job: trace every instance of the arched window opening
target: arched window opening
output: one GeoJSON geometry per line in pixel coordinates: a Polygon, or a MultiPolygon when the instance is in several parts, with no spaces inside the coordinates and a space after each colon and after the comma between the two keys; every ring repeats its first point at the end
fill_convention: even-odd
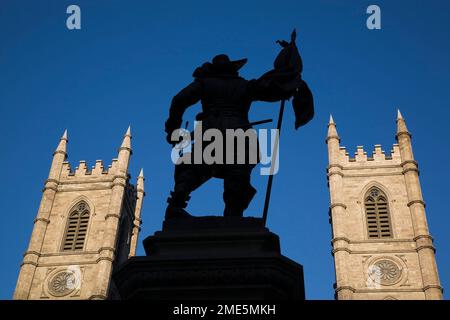
{"type": "Polygon", "coordinates": [[[387,197],[379,188],[373,187],[367,192],[365,199],[365,206],[368,234],[368,238],[392,238],[392,231],[389,208],[387,197]]]}
{"type": "Polygon", "coordinates": [[[63,244],[63,251],[78,251],[83,250],[87,234],[87,230],[89,221],[90,211],[89,207],[85,201],[81,201],[70,211],[63,244]]]}

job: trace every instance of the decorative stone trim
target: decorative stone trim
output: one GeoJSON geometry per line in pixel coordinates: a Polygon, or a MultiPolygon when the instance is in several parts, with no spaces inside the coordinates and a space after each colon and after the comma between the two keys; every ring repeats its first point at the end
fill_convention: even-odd
{"type": "Polygon", "coordinates": [[[126,174],[118,174],[114,176],[113,179],[114,180],[120,178],[126,180],[128,179],[128,175],[126,174]]]}
{"type": "Polygon", "coordinates": [[[344,167],[342,165],[338,164],[331,164],[327,167],[327,171],[328,170],[334,167],[338,168],[342,170],[344,170],[344,167]]]}
{"type": "Polygon", "coordinates": [[[50,220],[45,218],[37,218],[34,220],[34,224],[35,223],[39,221],[41,221],[47,224],[51,223],[50,222],[50,220]]]}
{"type": "Polygon", "coordinates": [[[334,256],[336,252],[343,251],[345,251],[350,254],[353,252],[350,249],[341,247],[340,248],[336,248],[331,251],[331,254],[334,256]]]}
{"type": "Polygon", "coordinates": [[[343,209],[347,209],[347,206],[345,204],[341,203],[334,203],[330,205],[329,209],[331,210],[336,207],[342,207],[343,209]]]}
{"type": "Polygon", "coordinates": [[[412,239],[415,241],[418,241],[420,239],[428,239],[432,241],[433,242],[434,240],[432,236],[430,235],[420,235],[412,239]]]}
{"type": "Polygon", "coordinates": [[[390,172],[386,173],[376,173],[358,174],[350,174],[346,173],[345,176],[346,177],[352,178],[365,177],[375,177],[390,176],[403,175],[403,173],[401,172],[390,172]]]}
{"type": "MultiPolygon", "coordinates": [[[[411,249],[391,250],[355,250],[347,249],[345,250],[352,254],[396,254],[411,253],[415,253],[417,252],[417,248],[415,249],[411,249]]],[[[349,244],[353,244],[353,242],[352,242],[349,244]]]]}
{"type": "Polygon", "coordinates": [[[344,177],[344,174],[342,172],[338,171],[333,171],[335,172],[330,172],[326,175],[329,177],[331,177],[333,175],[341,175],[339,176],[344,177]]]}
{"type": "Polygon", "coordinates": [[[431,249],[435,254],[436,250],[435,247],[431,245],[422,245],[424,246],[420,246],[416,248],[416,251],[419,252],[420,250],[427,249],[431,249]]]}
{"type": "Polygon", "coordinates": [[[424,287],[423,290],[424,291],[431,289],[437,289],[441,291],[442,294],[444,291],[443,287],[439,285],[428,285],[424,287]]]}
{"type": "Polygon", "coordinates": [[[85,256],[89,254],[96,254],[99,252],[95,251],[60,251],[62,252],[48,253],[44,253],[40,254],[40,257],[45,257],[64,256],[85,256]]]}
{"type": "Polygon", "coordinates": [[[340,287],[336,287],[335,292],[338,293],[339,291],[346,290],[352,291],[354,294],[356,291],[356,289],[350,286],[338,286],[340,287]]]}
{"type": "Polygon", "coordinates": [[[405,134],[409,136],[409,138],[412,138],[412,135],[407,131],[401,131],[396,134],[397,141],[400,136],[405,134]]]}
{"type": "Polygon", "coordinates": [[[424,292],[423,288],[417,289],[408,289],[396,287],[392,288],[387,287],[389,288],[377,289],[357,289],[356,288],[355,293],[390,293],[395,292],[393,293],[404,292],[424,292]]]}
{"type": "Polygon", "coordinates": [[[325,143],[328,144],[328,141],[331,139],[337,139],[340,143],[340,137],[337,135],[330,135],[332,136],[328,136],[325,140],[325,143]]]}
{"type": "Polygon", "coordinates": [[[57,150],[53,152],[53,156],[55,156],[57,154],[62,154],[66,156],[67,156],[67,153],[65,151],[59,150],[57,150]]]}
{"type": "Polygon", "coordinates": [[[402,173],[403,174],[405,174],[411,171],[416,172],[418,174],[420,174],[420,171],[416,168],[407,168],[403,170],[402,173]]]}
{"type": "Polygon", "coordinates": [[[47,190],[53,190],[55,192],[59,191],[57,189],[57,187],[53,186],[44,186],[44,189],[43,187],[42,192],[45,192],[47,190]]]}
{"type": "Polygon", "coordinates": [[[103,247],[99,248],[98,252],[99,254],[103,251],[109,251],[113,253],[115,253],[116,249],[111,247],[103,247]]]}
{"type": "Polygon", "coordinates": [[[413,205],[413,204],[417,204],[417,203],[421,204],[425,207],[426,207],[426,203],[422,200],[413,200],[407,203],[408,208],[409,207],[413,205]]]}
{"type": "Polygon", "coordinates": [[[57,184],[60,182],[58,180],[54,179],[47,179],[46,181],[45,179],[44,185],[48,183],[53,183],[57,184]]]}
{"type": "Polygon", "coordinates": [[[397,264],[394,260],[389,257],[383,257],[378,259],[371,263],[368,269],[368,276],[376,283],[385,286],[391,286],[397,284],[402,278],[403,268],[397,264]]]}
{"type": "Polygon", "coordinates": [[[131,156],[132,152],[132,149],[128,147],[120,147],[118,150],[118,152],[125,150],[125,151],[129,151],[131,156]]]}
{"type": "Polygon", "coordinates": [[[112,184],[112,188],[114,188],[116,186],[120,186],[124,188],[126,187],[126,183],[121,181],[114,181],[112,184]]]}
{"type": "Polygon", "coordinates": [[[349,239],[345,237],[336,237],[331,240],[331,244],[333,244],[338,241],[344,241],[348,243],[349,244],[351,243],[350,239],[349,239]]]}
{"type": "Polygon", "coordinates": [[[30,261],[25,261],[23,262],[22,262],[20,266],[22,267],[24,265],[32,265],[36,267],[38,267],[38,263],[37,263],[30,261]]]}
{"type": "Polygon", "coordinates": [[[103,295],[98,295],[99,294],[95,295],[91,295],[88,299],[89,300],[107,300],[107,297],[103,295]]]}
{"type": "Polygon", "coordinates": [[[33,251],[26,251],[25,253],[24,251],[23,257],[26,257],[28,255],[34,255],[38,257],[42,256],[41,255],[39,252],[33,251]]]}
{"type": "Polygon", "coordinates": [[[120,215],[118,214],[108,214],[105,216],[105,220],[106,220],[111,217],[113,217],[119,219],[120,219],[120,215]]]}
{"type": "Polygon", "coordinates": [[[96,261],[96,263],[98,263],[103,260],[104,260],[108,261],[112,263],[113,261],[113,259],[109,257],[99,257],[96,261]]]}
{"type": "Polygon", "coordinates": [[[407,164],[414,164],[417,168],[418,166],[418,162],[414,160],[407,160],[403,162],[399,165],[403,166],[407,164]]]}

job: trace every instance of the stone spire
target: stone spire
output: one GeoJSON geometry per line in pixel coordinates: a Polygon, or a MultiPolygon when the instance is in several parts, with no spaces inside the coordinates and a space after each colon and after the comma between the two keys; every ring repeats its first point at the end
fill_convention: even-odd
{"type": "Polygon", "coordinates": [[[55,153],[62,153],[66,155],[67,149],[68,138],[67,129],[66,129],[61,137],[58,145],[55,151],[55,153]]]}
{"type": "Polygon", "coordinates": [[[410,135],[410,134],[406,126],[406,123],[400,111],[399,109],[397,112],[397,141],[400,134],[406,134],[410,135]]]}
{"type": "Polygon", "coordinates": [[[328,125],[328,132],[326,140],[326,142],[328,146],[329,160],[329,165],[333,164],[338,163],[339,159],[340,139],[337,132],[336,125],[332,116],[331,114],[330,117],[328,125]]]}
{"type": "Polygon", "coordinates": [[[58,181],[62,170],[63,162],[66,160],[67,156],[67,147],[68,139],[67,130],[65,130],[62,136],[56,149],[53,154],[53,159],[50,170],[48,178],[48,180],[56,182],[57,181],[58,181]]]}
{"type": "Polygon", "coordinates": [[[130,157],[132,153],[131,142],[131,127],[129,126],[125,134],[121,145],[119,149],[118,158],[119,167],[121,171],[125,174],[127,174],[130,157]]]}
{"type": "Polygon", "coordinates": [[[142,222],[141,215],[142,206],[144,197],[145,197],[144,184],[145,179],[143,169],[141,169],[140,173],[137,179],[137,187],[136,189],[137,193],[137,197],[134,215],[134,222],[133,229],[130,246],[130,250],[129,257],[135,256],[137,247],[138,239],[140,228],[142,222]]]}
{"type": "Polygon", "coordinates": [[[433,245],[433,241],[428,228],[425,210],[425,203],[423,200],[419,176],[418,165],[414,158],[411,140],[411,135],[408,130],[404,118],[398,109],[397,120],[397,132],[396,137],[399,145],[402,162],[403,173],[406,185],[408,201],[407,205],[410,211],[413,223],[414,237],[420,265],[424,271],[422,274],[426,299],[435,299],[442,300],[442,288],[439,280],[435,258],[435,249],[433,245]]]}
{"type": "Polygon", "coordinates": [[[327,141],[332,138],[336,138],[336,139],[340,140],[337,132],[336,125],[333,118],[331,114],[330,113],[330,117],[328,125],[328,130],[327,141]]]}
{"type": "Polygon", "coordinates": [[[128,128],[124,136],[120,149],[125,148],[129,149],[131,152],[131,137],[132,139],[131,132],[131,126],[128,126],[128,128]]]}

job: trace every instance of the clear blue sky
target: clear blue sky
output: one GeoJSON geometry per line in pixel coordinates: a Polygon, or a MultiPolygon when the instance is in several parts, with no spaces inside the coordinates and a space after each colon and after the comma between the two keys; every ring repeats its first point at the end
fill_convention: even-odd
{"type": "MultiPolygon", "coordinates": [[[[287,108],[281,142],[280,172],[275,178],[268,226],[280,236],[283,253],[304,265],[308,299],[333,299],[334,271],[330,245],[331,233],[328,218],[329,198],[326,179],[327,151],[324,141],[329,114],[333,113],[343,144],[352,154],[360,144],[370,153],[374,144],[382,144],[387,153],[394,142],[396,107],[400,108],[413,135],[414,151],[421,168],[421,179],[431,232],[436,240],[438,264],[443,287],[450,290],[450,216],[448,193],[450,178],[449,99],[450,67],[450,1],[334,1],[330,0],[256,1],[166,1],[63,0],[45,1],[0,0],[0,115],[2,186],[0,197],[0,250],[0,298],[10,298],[14,289],[23,253],[27,246],[53,152],[64,129],[69,129],[69,159],[74,166],[82,159],[93,165],[96,159],[103,159],[107,165],[114,158],[128,124],[132,125],[134,151],[130,171],[134,180],[142,166],[145,170],[147,196],[144,203],[141,240],[160,228],[167,196],[172,184],[172,169],[169,146],[165,143],[163,125],[172,96],[190,81],[193,69],[216,54],[226,52],[233,58],[248,57],[250,62],[241,70],[245,78],[257,77],[269,69],[278,50],[274,40],[288,37],[292,28],[297,27],[299,45],[305,65],[304,75],[315,95],[316,117],[309,125],[296,132],[293,128],[293,112],[287,108]],[[382,31],[369,31],[366,27],[366,7],[377,3],[382,9],[382,31]],[[82,11],[82,31],[66,30],[66,9],[69,4],[78,4],[82,11]]],[[[194,214],[220,214],[222,210],[221,181],[212,181],[193,194],[189,209],[194,214]]],[[[246,215],[261,216],[267,177],[259,177],[255,170],[253,183],[259,191],[246,215]]],[[[276,118],[279,104],[260,103],[253,106],[250,119],[276,118]]],[[[191,120],[199,105],[186,114],[191,120]]]]}

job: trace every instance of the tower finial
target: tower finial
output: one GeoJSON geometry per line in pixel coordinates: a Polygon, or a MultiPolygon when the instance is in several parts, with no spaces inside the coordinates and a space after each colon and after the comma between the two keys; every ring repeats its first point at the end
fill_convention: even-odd
{"type": "Polygon", "coordinates": [[[131,126],[128,126],[127,130],[124,136],[120,149],[126,148],[130,150],[131,150],[131,137],[132,139],[131,132],[131,126]]]}
{"type": "Polygon", "coordinates": [[[402,134],[406,134],[410,135],[410,134],[407,128],[406,123],[399,109],[397,112],[397,137],[402,134]]]}
{"type": "Polygon", "coordinates": [[[65,130],[62,137],[60,138],[62,139],[66,139],[67,141],[68,137],[67,129],[65,129],[65,130]]]}
{"type": "Polygon", "coordinates": [[[55,153],[62,153],[66,154],[67,150],[67,146],[68,138],[67,130],[66,128],[63,134],[60,139],[59,143],[55,151],[55,153]]]}
{"type": "Polygon", "coordinates": [[[329,139],[335,138],[339,140],[339,137],[337,132],[336,125],[333,118],[331,114],[330,113],[330,117],[328,126],[327,143],[329,139]]]}
{"type": "Polygon", "coordinates": [[[144,179],[145,181],[143,169],[141,169],[140,173],[137,179],[137,188],[138,192],[144,192],[144,179]]]}
{"type": "Polygon", "coordinates": [[[332,114],[330,114],[329,124],[335,124],[332,114]]]}

